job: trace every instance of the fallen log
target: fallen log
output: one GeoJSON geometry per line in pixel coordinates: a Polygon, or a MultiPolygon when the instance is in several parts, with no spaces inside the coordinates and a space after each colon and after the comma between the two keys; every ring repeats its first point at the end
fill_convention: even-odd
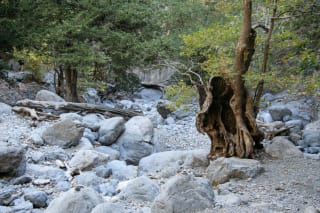
{"type": "Polygon", "coordinates": [[[128,119],[134,116],[142,115],[144,114],[140,111],[131,110],[125,109],[119,109],[109,108],[101,105],[97,105],[85,103],[65,102],[42,101],[37,101],[26,99],[25,100],[21,100],[16,103],[16,106],[20,106],[25,107],[32,108],[40,110],[47,109],[53,110],[59,113],[59,111],[74,111],[78,112],[95,113],[100,113],[104,114],[109,117],[120,116],[125,117],[123,118],[128,119]]]}

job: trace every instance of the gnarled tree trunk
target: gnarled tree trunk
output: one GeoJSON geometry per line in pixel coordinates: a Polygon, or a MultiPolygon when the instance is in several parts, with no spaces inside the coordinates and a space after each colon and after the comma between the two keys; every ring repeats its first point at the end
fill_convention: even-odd
{"type": "Polygon", "coordinates": [[[248,70],[254,51],[254,44],[256,35],[255,31],[251,28],[251,0],[244,0],[244,15],[240,37],[236,50],[235,68],[233,78],[214,77],[205,85],[199,90],[201,111],[197,114],[196,124],[197,128],[200,132],[205,133],[211,138],[211,149],[208,158],[211,159],[222,156],[228,157],[235,156],[242,158],[247,158],[251,157],[255,148],[260,146],[260,142],[263,138],[263,133],[260,132],[255,121],[256,114],[254,112],[252,98],[245,88],[243,76],[248,70]]]}

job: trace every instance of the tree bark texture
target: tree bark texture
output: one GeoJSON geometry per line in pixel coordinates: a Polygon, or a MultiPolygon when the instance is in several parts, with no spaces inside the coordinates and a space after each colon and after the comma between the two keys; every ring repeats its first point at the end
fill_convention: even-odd
{"type": "Polygon", "coordinates": [[[211,159],[222,156],[227,157],[236,156],[242,158],[251,158],[255,147],[260,147],[260,142],[263,138],[263,133],[259,131],[255,119],[256,116],[254,112],[252,98],[245,88],[243,75],[248,71],[252,57],[254,53],[254,43],[256,35],[255,31],[251,27],[251,0],[244,0],[244,16],[239,41],[236,48],[236,54],[234,75],[230,78],[224,78],[219,76],[210,78],[210,81],[199,90],[200,100],[204,100],[202,105],[199,105],[201,109],[197,116],[196,125],[199,131],[208,135],[211,141],[211,149],[208,158],[211,159]]]}
{"type": "Polygon", "coordinates": [[[66,90],[65,100],[72,102],[79,102],[77,90],[77,70],[70,65],[66,65],[65,76],[66,82],[66,86],[65,90],[66,90]]]}

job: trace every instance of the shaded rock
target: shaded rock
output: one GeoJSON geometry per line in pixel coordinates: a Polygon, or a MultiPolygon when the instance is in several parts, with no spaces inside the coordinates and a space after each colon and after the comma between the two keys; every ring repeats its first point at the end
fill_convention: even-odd
{"type": "Polygon", "coordinates": [[[120,148],[120,159],[125,160],[127,163],[137,165],[140,159],[149,155],[153,152],[154,148],[152,141],[153,131],[153,127],[152,123],[149,118],[141,116],[135,116],[130,119],[125,125],[125,131],[120,137],[117,142],[120,148]]]}
{"type": "Polygon", "coordinates": [[[49,152],[45,153],[45,159],[50,161],[57,160],[57,159],[63,161],[67,160],[69,157],[65,150],[59,147],[58,147],[54,149],[49,152]]]}
{"type": "Polygon", "coordinates": [[[101,165],[107,163],[109,159],[109,156],[105,154],[91,150],[81,150],[77,152],[74,157],[70,160],[69,165],[71,169],[87,170],[92,168],[93,167],[101,165]]]}
{"type": "Polygon", "coordinates": [[[88,114],[84,116],[83,115],[83,119],[82,122],[83,126],[92,130],[93,131],[97,131],[100,127],[101,124],[100,124],[104,119],[101,115],[97,114],[88,114]]]}
{"type": "Polygon", "coordinates": [[[145,176],[141,176],[131,180],[119,183],[118,188],[117,186],[117,191],[120,190],[120,192],[118,196],[122,199],[128,200],[147,201],[153,201],[158,194],[159,194],[160,190],[159,186],[149,178],[145,176]]]}
{"type": "Polygon", "coordinates": [[[171,106],[169,102],[159,101],[156,107],[157,107],[158,114],[159,113],[162,117],[162,118],[166,119],[170,113],[172,113],[175,109],[171,106]]]}
{"type": "Polygon", "coordinates": [[[192,150],[190,151],[170,151],[155,153],[147,157],[141,159],[139,163],[138,172],[139,170],[139,175],[149,175],[157,177],[164,177],[166,178],[175,175],[179,169],[184,168],[184,169],[200,167],[206,167],[210,164],[207,158],[208,150],[192,150]]]}
{"type": "Polygon", "coordinates": [[[96,89],[92,88],[87,88],[86,91],[80,96],[83,98],[84,102],[91,104],[100,104],[101,102],[101,100],[96,89]]]}
{"type": "Polygon", "coordinates": [[[303,136],[303,147],[320,147],[320,120],[313,122],[306,125],[303,131],[302,138],[303,136]]]}
{"type": "Polygon", "coordinates": [[[86,213],[91,212],[92,209],[99,204],[103,202],[102,198],[97,192],[90,188],[86,187],[84,187],[76,186],[75,188],[71,189],[68,191],[63,193],[57,198],[53,200],[45,211],[45,213],[59,213],[63,212],[74,213],[86,213]]]}
{"type": "Polygon", "coordinates": [[[89,139],[85,137],[82,137],[80,140],[79,144],[75,147],[75,150],[93,150],[94,147],[93,146],[89,139]]]}
{"type": "Polygon", "coordinates": [[[91,143],[93,143],[97,140],[99,136],[97,132],[92,132],[92,130],[88,128],[85,128],[83,135],[83,137],[87,138],[91,143]]]}
{"type": "Polygon", "coordinates": [[[114,118],[107,119],[102,122],[98,132],[99,133],[99,137],[98,141],[103,145],[110,145],[114,143],[120,135],[124,132],[125,128],[125,120],[121,117],[112,117],[114,118]]]}
{"type": "Polygon", "coordinates": [[[47,101],[60,102],[64,102],[66,101],[55,93],[47,90],[41,90],[37,92],[35,99],[37,101],[47,101]]]}
{"type": "Polygon", "coordinates": [[[252,178],[256,176],[262,172],[263,168],[259,161],[250,159],[242,159],[234,157],[228,158],[227,158],[222,157],[210,162],[210,164],[206,170],[208,179],[211,181],[212,185],[216,185],[227,182],[231,179],[236,178],[243,179],[252,178]]]}
{"type": "Polygon", "coordinates": [[[112,173],[112,178],[122,181],[122,180],[126,180],[131,179],[137,177],[137,168],[138,167],[130,165],[128,167],[124,161],[114,160],[107,164],[107,169],[111,169],[112,173]]]}
{"type": "Polygon", "coordinates": [[[102,166],[99,166],[93,169],[93,170],[96,174],[98,177],[107,178],[111,176],[112,172],[112,170],[105,165],[100,165],[102,166]]]}
{"type": "Polygon", "coordinates": [[[0,115],[9,114],[11,113],[12,109],[12,107],[4,103],[0,102],[0,115]]]}
{"type": "Polygon", "coordinates": [[[42,137],[45,143],[49,145],[55,145],[59,146],[63,148],[69,148],[69,147],[78,145],[81,138],[83,134],[84,128],[75,123],[70,120],[64,120],[56,123],[51,126],[50,126],[43,132],[42,137]]]}
{"type": "Polygon", "coordinates": [[[24,195],[24,199],[31,202],[32,203],[34,208],[39,208],[46,207],[47,205],[47,203],[48,197],[46,193],[42,191],[32,191],[34,192],[27,193],[24,195]]]}
{"type": "Polygon", "coordinates": [[[298,157],[302,157],[303,155],[301,151],[291,142],[285,137],[280,136],[273,138],[273,139],[270,144],[265,145],[265,149],[266,153],[267,153],[273,157],[284,159],[285,158],[298,157]]]}
{"type": "Polygon", "coordinates": [[[173,112],[175,113],[173,113],[175,117],[177,120],[181,120],[188,117],[193,116],[194,116],[194,112],[190,111],[190,109],[179,109],[175,111],[173,112]]]}
{"type": "Polygon", "coordinates": [[[24,199],[20,198],[13,200],[13,212],[22,213],[27,213],[31,212],[32,209],[33,211],[33,204],[29,201],[25,201],[24,199]]]}
{"type": "Polygon", "coordinates": [[[0,205],[9,206],[15,198],[15,189],[11,188],[6,188],[4,189],[0,189],[0,205]]]}
{"type": "Polygon", "coordinates": [[[13,180],[12,183],[13,185],[17,185],[26,184],[32,182],[32,178],[29,176],[24,175],[22,176],[21,176],[13,180]]]}
{"type": "Polygon", "coordinates": [[[106,146],[99,146],[100,147],[96,147],[94,150],[98,152],[99,152],[109,155],[111,161],[112,160],[118,160],[120,157],[120,152],[110,147],[106,146]]]}
{"type": "Polygon", "coordinates": [[[177,175],[168,180],[164,186],[162,191],[153,203],[152,205],[151,212],[156,213],[174,213],[197,212],[201,212],[206,209],[214,207],[214,193],[211,186],[209,180],[202,178],[196,178],[190,175],[177,175]]]}
{"type": "Polygon", "coordinates": [[[276,121],[283,121],[283,120],[286,116],[290,116],[292,115],[292,111],[287,107],[283,105],[276,105],[269,107],[269,113],[270,113],[273,120],[276,121]]]}
{"type": "Polygon", "coordinates": [[[85,172],[81,172],[80,175],[75,176],[74,181],[77,185],[80,185],[92,188],[98,191],[98,187],[102,180],[93,172],[89,171],[85,172]]]}
{"type": "Polygon", "coordinates": [[[34,79],[34,73],[31,71],[21,71],[17,72],[11,71],[7,71],[7,80],[12,81],[16,81],[25,83],[30,82],[32,82],[34,79]]]}
{"type": "Polygon", "coordinates": [[[0,175],[19,176],[20,176],[25,173],[26,163],[25,156],[23,147],[11,145],[3,142],[0,142],[0,175]]]}
{"type": "Polygon", "coordinates": [[[118,204],[106,202],[104,203],[99,204],[90,212],[93,213],[116,213],[116,212],[120,213],[125,212],[123,206],[120,204],[118,204]]]}
{"type": "Polygon", "coordinates": [[[294,127],[290,129],[290,132],[293,133],[300,133],[303,127],[303,121],[301,120],[291,120],[289,121],[288,121],[284,124],[287,126],[292,126],[294,127]]]}
{"type": "Polygon", "coordinates": [[[45,156],[43,152],[38,151],[34,151],[30,153],[29,152],[31,160],[35,163],[37,163],[41,162],[45,160],[45,156]]]}

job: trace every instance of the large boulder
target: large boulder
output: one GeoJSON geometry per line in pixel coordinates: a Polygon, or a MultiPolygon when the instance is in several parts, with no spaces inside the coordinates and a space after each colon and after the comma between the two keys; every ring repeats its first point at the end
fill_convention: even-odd
{"type": "Polygon", "coordinates": [[[145,201],[153,201],[158,194],[160,193],[160,189],[158,185],[153,181],[149,178],[145,176],[141,176],[134,179],[119,183],[117,190],[118,191],[120,191],[119,195],[120,199],[130,200],[145,201]]]}
{"type": "Polygon", "coordinates": [[[106,154],[92,150],[79,150],[70,161],[69,163],[70,169],[75,170],[87,170],[100,165],[105,164],[108,162],[109,158],[110,157],[106,154]]]}
{"type": "Polygon", "coordinates": [[[56,123],[51,126],[50,126],[42,133],[42,137],[45,143],[49,145],[55,145],[59,146],[63,148],[69,148],[69,147],[78,145],[84,131],[84,128],[70,120],[64,120],[56,123]]]}
{"type": "Polygon", "coordinates": [[[47,90],[41,90],[37,92],[35,99],[37,101],[47,101],[60,102],[64,102],[66,101],[55,93],[47,90]]]}
{"type": "Polygon", "coordinates": [[[208,179],[211,181],[212,185],[216,185],[224,183],[234,178],[243,179],[252,178],[256,176],[262,172],[263,168],[260,162],[256,160],[248,159],[242,159],[234,157],[228,158],[221,157],[213,161],[211,161],[206,171],[208,179]]]}
{"type": "Polygon", "coordinates": [[[201,167],[205,168],[210,164],[207,158],[208,152],[207,150],[192,150],[190,151],[170,151],[155,153],[151,155],[141,159],[139,163],[139,175],[148,175],[158,177],[162,177],[166,178],[174,175],[182,168],[186,169],[191,168],[201,167]]]}
{"type": "Polygon", "coordinates": [[[191,175],[176,175],[167,181],[163,187],[163,190],[155,200],[152,206],[151,212],[156,213],[173,213],[198,212],[202,212],[206,209],[210,209],[214,207],[214,193],[211,186],[209,180],[202,178],[196,178],[191,175]]]}
{"type": "Polygon", "coordinates": [[[114,118],[107,119],[101,122],[101,125],[99,129],[99,137],[98,141],[103,145],[110,145],[114,143],[120,135],[124,132],[125,128],[125,120],[121,117],[112,117],[114,118]]]}
{"type": "Polygon", "coordinates": [[[303,157],[303,153],[290,141],[285,137],[281,136],[279,136],[272,139],[271,143],[266,145],[265,148],[266,153],[267,153],[273,157],[279,158],[281,159],[295,157],[303,157]]]}
{"type": "Polygon", "coordinates": [[[24,149],[20,146],[16,146],[12,145],[2,142],[0,142],[0,175],[8,175],[19,176],[24,174],[26,167],[26,162],[25,158],[24,149]]]}
{"type": "Polygon", "coordinates": [[[103,200],[101,196],[94,190],[90,188],[77,186],[75,188],[71,189],[68,191],[63,193],[58,197],[51,202],[45,212],[46,213],[60,213],[64,212],[69,213],[90,213],[93,208],[99,204],[103,202],[103,200]]]}
{"type": "Polygon", "coordinates": [[[31,202],[32,203],[34,208],[42,208],[47,206],[47,202],[48,198],[47,193],[43,191],[31,191],[33,192],[29,192],[24,195],[24,199],[31,202]]]}
{"type": "Polygon", "coordinates": [[[125,130],[124,132],[117,141],[117,145],[119,145],[120,151],[120,159],[125,160],[127,163],[137,165],[140,159],[149,155],[153,153],[154,149],[154,145],[152,140],[153,134],[153,127],[152,123],[149,118],[142,116],[135,116],[130,119],[125,125],[125,130]]]}

